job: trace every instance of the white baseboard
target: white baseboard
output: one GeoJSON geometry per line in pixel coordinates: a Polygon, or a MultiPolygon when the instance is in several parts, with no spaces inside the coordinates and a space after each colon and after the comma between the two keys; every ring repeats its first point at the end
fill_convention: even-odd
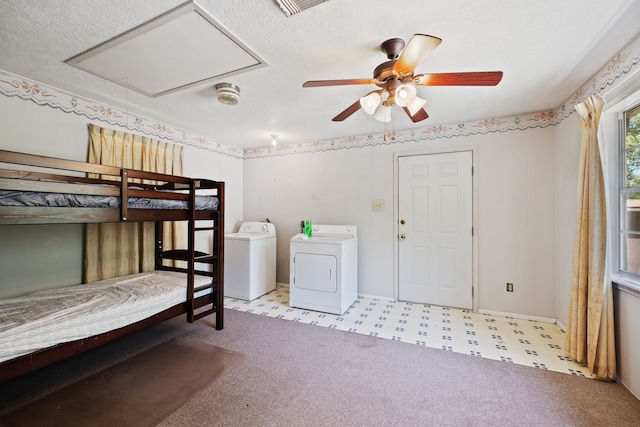
{"type": "MultiPolygon", "coordinates": [[[[538,316],[534,316],[515,313],[511,313],[480,309],[477,313],[485,314],[529,320],[547,323],[557,324],[562,331],[566,332],[566,326],[554,318],[550,318],[538,316]]],[[[393,297],[383,297],[376,295],[372,295],[359,293],[358,296],[364,298],[392,302],[397,302],[393,297]]],[[[276,287],[290,288],[290,283],[285,283],[277,282],[276,287]]]]}
{"type": "Polygon", "coordinates": [[[561,330],[566,333],[567,329],[565,325],[561,322],[557,320],[556,319],[556,323],[561,330]]]}
{"type": "Polygon", "coordinates": [[[538,316],[534,316],[515,313],[509,313],[478,309],[478,313],[483,314],[487,314],[505,317],[509,317],[527,320],[537,321],[547,323],[556,323],[558,319],[538,316]]]}
{"type": "Polygon", "coordinates": [[[377,296],[377,295],[360,294],[359,292],[358,297],[360,297],[370,299],[380,300],[384,301],[393,302],[397,301],[393,298],[377,296]]]}

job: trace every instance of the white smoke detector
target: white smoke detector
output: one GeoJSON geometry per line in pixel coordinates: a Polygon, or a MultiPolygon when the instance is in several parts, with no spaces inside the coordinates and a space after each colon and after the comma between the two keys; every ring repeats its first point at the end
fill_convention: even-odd
{"type": "Polygon", "coordinates": [[[238,103],[240,98],[240,88],[234,84],[228,83],[221,83],[215,85],[217,100],[224,104],[230,105],[234,105],[238,103]]]}

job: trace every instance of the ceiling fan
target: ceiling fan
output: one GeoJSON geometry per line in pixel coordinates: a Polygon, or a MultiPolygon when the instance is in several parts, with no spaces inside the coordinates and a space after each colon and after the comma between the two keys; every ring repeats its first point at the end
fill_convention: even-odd
{"type": "Polygon", "coordinates": [[[387,122],[391,121],[391,106],[396,105],[401,107],[414,123],[421,121],[429,117],[424,108],[426,101],[417,96],[417,86],[496,86],[501,80],[503,75],[502,71],[474,72],[462,72],[427,74],[414,75],[414,69],[419,64],[443,41],[439,38],[422,34],[414,34],[406,46],[404,40],[397,38],[390,39],[382,43],[381,48],[389,60],[381,64],[374,69],[373,78],[358,79],[306,81],[302,87],[315,87],[349,85],[373,84],[381,88],[368,93],[332,119],[332,121],[343,121],[361,108],[368,114],[380,121],[387,122]]]}

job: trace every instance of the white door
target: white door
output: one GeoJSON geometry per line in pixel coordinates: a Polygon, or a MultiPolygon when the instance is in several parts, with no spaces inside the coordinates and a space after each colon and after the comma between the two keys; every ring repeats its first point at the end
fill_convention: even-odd
{"type": "Polygon", "coordinates": [[[399,199],[398,285],[399,299],[403,301],[471,309],[473,304],[472,286],[473,252],[472,228],[473,220],[472,151],[399,157],[398,195],[399,199]]]}

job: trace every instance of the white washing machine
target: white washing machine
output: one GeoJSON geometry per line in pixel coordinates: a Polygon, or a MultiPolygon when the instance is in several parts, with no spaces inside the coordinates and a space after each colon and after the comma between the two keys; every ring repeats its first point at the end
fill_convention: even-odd
{"type": "Polygon", "coordinates": [[[276,289],[276,230],[274,224],[261,222],[244,222],[238,232],[225,235],[224,284],[224,296],[250,301],[276,289]]]}
{"type": "Polygon", "coordinates": [[[341,315],[356,301],[358,289],[357,260],[357,240],[356,225],[314,225],[312,231],[312,237],[308,238],[303,234],[296,235],[290,241],[290,306],[307,309],[341,315]]]}

